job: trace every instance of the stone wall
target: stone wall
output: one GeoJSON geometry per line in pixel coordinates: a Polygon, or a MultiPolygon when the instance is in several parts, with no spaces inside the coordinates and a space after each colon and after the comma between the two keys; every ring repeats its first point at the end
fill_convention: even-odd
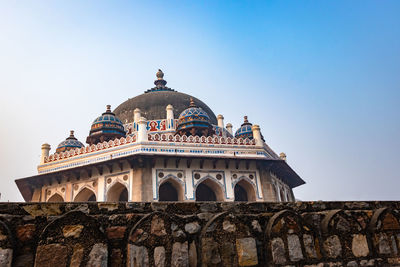
{"type": "Polygon", "coordinates": [[[400,202],[308,202],[286,203],[99,203],[0,203],[0,266],[54,266],[58,267],[77,266],[270,266],[400,266],[400,202]]]}

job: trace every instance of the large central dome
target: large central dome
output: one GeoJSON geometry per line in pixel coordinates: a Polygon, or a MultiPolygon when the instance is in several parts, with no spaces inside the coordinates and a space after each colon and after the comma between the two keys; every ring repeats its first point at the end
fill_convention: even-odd
{"type": "Polygon", "coordinates": [[[148,120],[162,119],[166,117],[166,108],[170,103],[174,109],[174,116],[177,120],[179,115],[186,109],[191,98],[197,106],[203,109],[209,116],[212,124],[217,124],[217,120],[215,115],[211,109],[202,101],[190,95],[178,92],[175,91],[165,86],[166,82],[163,78],[163,74],[160,69],[157,73],[157,80],[153,83],[157,86],[134,98],[129,99],[118,106],[114,111],[115,115],[124,123],[128,123],[133,122],[134,116],[134,110],[138,107],[141,111],[141,116],[145,117],[148,120]]]}

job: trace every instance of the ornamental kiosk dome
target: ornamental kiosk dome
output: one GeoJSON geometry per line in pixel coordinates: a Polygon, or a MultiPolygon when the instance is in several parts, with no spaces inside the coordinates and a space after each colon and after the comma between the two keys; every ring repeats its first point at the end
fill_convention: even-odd
{"type": "Polygon", "coordinates": [[[88,137],[87,138],[86,143],[90,144],[95,144],[101,142],[112,140],[116,138],[125,137],[126,134],[124,128],[123,124],[119,118],[111,111],[111,106],[107,104],[107,110],[102,115],[95,119],[91,126],[91,129],[88,137]]]}
{"type": "Polygon", "coordinates": [[[177,115],[181,114],[187,107],[187,104],[192,97],[197,106],[203,109],[209,116],[212,124],[217,125],[217,118],[211,109],[202,101],[190,95],[176,91],[166,86],[167,81],[163,79],[164,74],[160,69],[156,74],[157,79],[154,81],[155,87],[145,91],[144,94],[131,98],[120,104],[114,111],[117,117],[121,119],[125,123],[132,123],[134,119],[134,110],[138,107],[141,111],[141,116],[145,117],[148,120],[157,120],[165,117],[165,109],[168,104],[173,106],[174,119],[178,119],[177,115]]]}
{"type": "Polygon", "coordinates": [[[70,136],[65,139],[67,140],[62,141],[58,146],[56,150],[57,153],[66,151],[72,149],[84,147],[84,145],[79,141],[77,139],[74,135],[74,131],[72,129],[70,132],[70,136]]]}
{"type": "Polygon", "coordinates": [[[179,116],[178,122],[177,124],[176,133],[180,135],[185,135],[211,136],[215,133],[211,124],[211,120],[209,116],[201,107],[197,107],[194,102],[193,98],[191,98],[189,107],[182,112],[179,116]]]}
{"type": "MultiPolygon", "coordinates": [[[[244,116],[244,122],[238,130],[236,131],[235,136],[237,138],[241,138],[246,139],[244,138],[249,138],[250,140],[254,138],[252,128],[252,123],[249,122],[247,116],[244,116]]],[[[262,134],[260,132],[261,138],[261,140],[265,142],[265,140],[262,134]]]]}
{"type": "Polygon", "coordinates": [[[245,139],[246,138],[253,139],[252,125],[253,124],[249,123],[248,118],[247,116],[244,116],[244,122],[238,130],[236,131],[235,136],[237,138],[241,138],[245,139]]]}

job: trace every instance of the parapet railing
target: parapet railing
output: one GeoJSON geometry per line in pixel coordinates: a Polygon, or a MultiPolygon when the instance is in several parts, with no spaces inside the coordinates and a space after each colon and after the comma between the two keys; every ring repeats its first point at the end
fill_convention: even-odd
{"type": "MultiPolygon", "coordinates": [[[[213,136],[214,137],[196,136],[184,136],[169,134],[160,134],[148,134],[147,142],[173,143],[190,144],[213,145],[243,146],[255,146],[257,141],[253,140],[249,139],[213,136]]],[[[101,142],[101,143],[89,145],[85,147],[73,149],[64,152],[56,153],[44,158],[44,163],[48,163],[66,159],[81,155],[116,147],[128,144],[137,143],[137,138],[135,134],[125,137],[117,138],[113,140],[101,142]]]]}

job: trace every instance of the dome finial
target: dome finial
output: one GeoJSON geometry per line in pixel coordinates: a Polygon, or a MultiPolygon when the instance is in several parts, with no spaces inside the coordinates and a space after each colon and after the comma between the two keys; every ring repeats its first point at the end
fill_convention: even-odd
{"type": "Polygon", "coordinates": [[[244,116],[244,123],[248,123],[248,116],[244,116]]]}
{"type": "Polygon", "coordinates": [[[106,112],[111,112],[111,105],[106,105],[106,112]]]}
{"type": "Polygon", "coordinates": [[[70,130],[70,137],[74,137],[74,130],[70,130]]]}
{"type": "Polygon", "coordinates": [[[157,89],[161,89],[166,88],[167,81],[163,80],[164,74],[161,69],[158,69],[158,72],[156,74],[157,79],[154,81],[154,85],[155,84],[157,89]]]}
{"type": "Polygon", "coordinates": [[[190,104],[189,107],[196,107],[195,102],[194,104],[194,100],[191,96],[190,100],[190,104]]]}
{"type": "Polygon", "coordinates": [[[162,80],[164,76],[164,74],[161,69],[158,69],[158,73],[157,71],[156,76],[158,80],[162,80]]]}

